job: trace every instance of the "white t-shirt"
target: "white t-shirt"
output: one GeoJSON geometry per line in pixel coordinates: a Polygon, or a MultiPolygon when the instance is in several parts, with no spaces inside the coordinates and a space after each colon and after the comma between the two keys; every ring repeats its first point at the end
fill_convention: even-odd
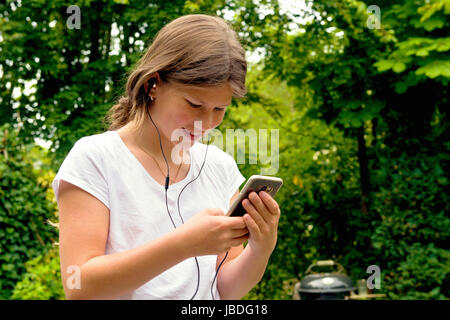
{"type": "MultiPolygon", "coordinates": [[[[81,188],[102,201],[110,211],[110,223],[105,255],[131,249],[161,237],[174,229],[166,208],[164,187],[154,180],[125,144],[116,131],[108,131],[103,133],[84,137],[76,142],[64,160],[52,184],[57,201],[60,179],[64,180],[81,188]]],[[[180,212],[185,222],[191,217],[205,208],[219,208],[226,212],[233,194],[245,180],[232,156],[213,145],[209,145],[205,164],[199,177],[184,190],[180,198],[180,212]]],[[[194,258],[189,258],[167,270],[135,290],[118,299],[190,299],[196,290],[197,282],[197,268],[194,258]]],[[[207,145],[197,142],[190,148],[191,162],[190,170],[185,179],[169,186],[167,193],[169,210],[176,225],[180,226],[182,222],[178,214],[177,203],[178,195],[185,185],[197,176],[203,162],[207,145]]],[[[217,254],[197,257],[200,268],[200,280],[199,289],[194,299],[211,299],[211,286],[215,273],[217,254]]],[[[213,289],[215,299],[220,299],[215,282],[213,289]]]]}

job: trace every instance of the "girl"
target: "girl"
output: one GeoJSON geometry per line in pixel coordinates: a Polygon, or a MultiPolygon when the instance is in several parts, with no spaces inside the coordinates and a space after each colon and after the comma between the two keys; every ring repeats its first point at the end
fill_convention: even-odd
{"type": "Polygon", "coordinates": [[[233,97],[242,98],[246,92],[245,84],[246,68],[245,53],[231,27],[222,18],[195,13],[175,19],[159,31],[150,47],[129,76],[125,95],[109,112],[110,127],[107,132],[84,137],[77,141],[63,162],[53,182],[53,187],[59,208],[60,248],[61,273],[66,297],[72,299],[239,299],[260,281],[276,243],[278,222],[280,211],[278,204],[266,192],[252,193],[242,204],[248,213],[243,217],[228,217],[224,214],[239,193],[239,187],[245,180],[232,157],[215,146],[198,143],[199,139],[222,122],[227,107],[233,97]]]}

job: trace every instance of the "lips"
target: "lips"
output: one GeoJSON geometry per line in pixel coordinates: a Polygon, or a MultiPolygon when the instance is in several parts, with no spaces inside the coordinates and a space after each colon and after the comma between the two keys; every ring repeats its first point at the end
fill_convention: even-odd
{"type": "Polygon", "coordinates": [[[190,132],[192,131],[190,131],[185,128],[183,128],[186,133],[192,136],[195,136],[190,132]]]}
{"type": "Polygon", "coordinates": [[[192,142],[193,141],[194,141],[198,139],[199,138],[201,137],[199,136],[195,136],[195,135],[190,132],[192,131],[190,131],[185,128],[182,129],[186,132],[186,134],[190,136],[192,142]]]}
{"type": "Polygon", "coordinates": [[[204,133],[203,131],[201,135],[197,135],[197,136],[191,133],[192,131],[189,130],[185,128],[181,128],[184,129],[186,133],[190,135],[191,139],[196,139],[201,137],[204,133]]]}

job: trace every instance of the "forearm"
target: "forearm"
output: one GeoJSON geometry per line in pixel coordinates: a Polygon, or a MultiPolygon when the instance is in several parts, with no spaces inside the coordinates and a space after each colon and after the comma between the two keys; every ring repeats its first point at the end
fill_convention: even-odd
{"type": "Polygon", "coordinates": [[[221,268],[217,277],[217,282],[218,290],[222,299],[227,300],[236,299],[240,299],[248,293],[261,279],[265,271],[270,255],[258,255],[253,252],[250,246],[247,246],[239,256],[232,260],[224,264],[221,268]]]}
{"type": "Polygon", "coordinates": [[[156,276],[173,266],[190,257],[190,253],[185,241],[183,241],[183,233],[176,230],[160,238],[135,248],[117,253],[95,257],[91,259],[81,266],[80,271],[81,278],[80,285],[80,289],[73,289],[66,291],[68,298],[75,299],[113,299],[118,297],[141,286],[156,276]]]}

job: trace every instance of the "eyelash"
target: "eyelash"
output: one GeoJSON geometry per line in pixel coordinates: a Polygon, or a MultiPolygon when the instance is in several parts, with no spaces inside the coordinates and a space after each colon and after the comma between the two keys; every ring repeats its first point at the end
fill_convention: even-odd
{"type": "MultiPolygon", "coordinates": [[[[191,106],[192,107],[196,109],[201,107],[201,105],[196,105],[194,104],[189,101],[188,102],[191,106]]],[[[216,108],[217,111],[223,111],[226,109],[222,108],[216,108]]]]}
{"type": "Polygon", "coordinates": [[[194,108],[199,108],[202,106],[200,105],[196,105],[188,101],[189,104],[194,108]]]}

